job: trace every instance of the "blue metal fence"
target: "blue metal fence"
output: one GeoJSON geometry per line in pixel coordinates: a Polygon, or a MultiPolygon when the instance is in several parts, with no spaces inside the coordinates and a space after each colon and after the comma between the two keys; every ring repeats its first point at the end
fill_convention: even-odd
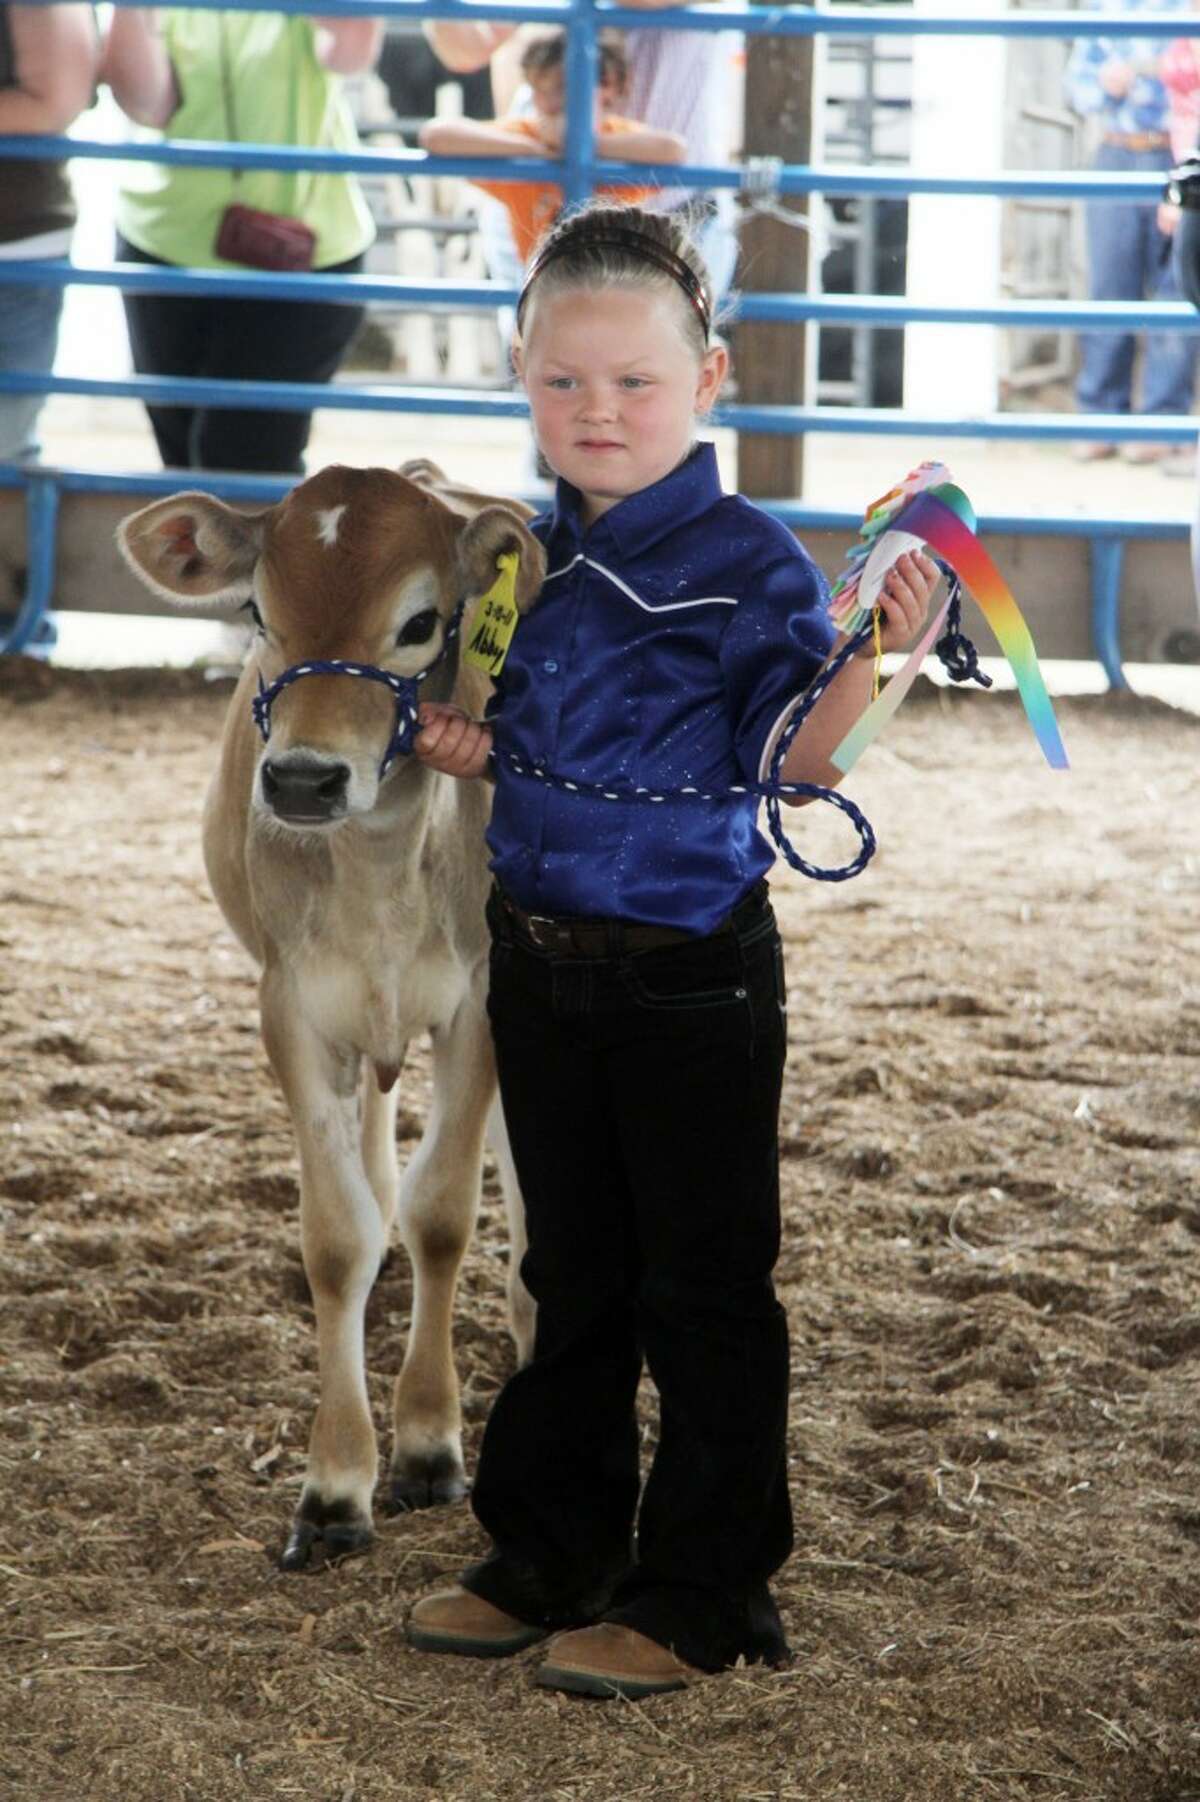
{"type": "MultiPolygon", "coordinates": [[[[0,137],[0,160],[52,156],[184,164],[559,181],[569,202],[585,197],[597,183],[644,182],[649,175],[672,185],[794,194],[987,196],[1115,201],[1159,198],[1157,174],[1106,175],[1079,171],[1008,173],[979,177],[837,165],[673,166],[659,170],[595,158],[591,131],[597,30],[608,25],[633,30],[664,23],[663,13],[598,6],[591,0],[320,0],[322,14],[407,20],[483,18],[567,26],[567,123],[562,160],[437,158],[415,150],[364,148],[352,153],[224,143],[113,143],[82,138],[0,137]]],[[[514,291],[491,283],[415,282],[396,278],[189,271],[114,264],[90,267],[64,262],[0,260],[0,282],[104,285],[166,293],[387,302],[397,307],[466,312],[513,304],[514,291]]],[[[96,394],[158,403],[303,410],[323,408],[514,417],[527,411],[519,395],[373,384],[274,384],[135,377],[124,380],[0,373],[0,392],[96,394]]],[[[1200,317],[1189,305],[1010,301],[971,308],[911,303],[902,297],[740,293],[728,305],[730,319],[892,326],[923,323],[1118,331],[1164,328],[1200,332],[1200,317]]],[[[1195,442],[1197,428],[1189,419],[1132,419],[1124,415],[989,415],[973,418],[925,417],[884,409],[729,404],[715,412],[714,423],[747,432],[792,434],[822,432],[1011,439],[1195,442]]],[[[672,8],[671,29],[781,36],[1082,37],[1108,35],[1112,16],[1074,11],[921,13],[891,7],[672,8]]],[[[153,476],[0,464],[0,487],[24,487],[28,495],[29,573],[25,600],[0,645],[0,653],[21,650],[33,640],[53,596],[58,496],[68,492],[170,493],[180,485],[179,471],[153,476]]],[[[1184,537],[1187,522],[1046,515],[981,521],[984,529],[1087,538],[1093,549],[1092,642],[1112,686],[1123,686],[1118,633],[1122,551],[1129,537],[1184,537]]],[[[231,499],[264,500],[285,492],[289,481],[187,471],[187,483],[231,499]]],[[[796,501],[763,503],[795,527],[855,530],[859,515],[796,501]]],[[[1165,40],[1181,32],[1179,13],[1139,13],[1137,33],[1165,40]]],[[[184,0],[204,10],[261,10],[261,0],[184,0]]],[[[311,13],[314,0],[276,0],[276,12],[311,13]]]]}

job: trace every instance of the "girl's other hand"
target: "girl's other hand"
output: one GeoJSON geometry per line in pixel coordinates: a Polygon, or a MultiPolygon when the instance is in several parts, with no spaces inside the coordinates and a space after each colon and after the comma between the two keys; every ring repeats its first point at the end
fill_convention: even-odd
{"type": "MultiPolygon", "coordinates": [[[[926,619],[930,601],[940,578],[940,569],[924,551],[903,554],[890,570],[877,598],[883,615],[880,630],[880,646],[886,652],[901,650],[912,642],[926,619]]],[[[872,645],[865,654],[874,654],[872,645]]]]}
{"type": "Polygon", "coordinates": [[[435,770],[463,779],[480,777],[486,773],[493,735],[490,728],[449,703],[424,702],[418,708],[419,729],[414,742],[414,752],[422,763],[435,770]]]}

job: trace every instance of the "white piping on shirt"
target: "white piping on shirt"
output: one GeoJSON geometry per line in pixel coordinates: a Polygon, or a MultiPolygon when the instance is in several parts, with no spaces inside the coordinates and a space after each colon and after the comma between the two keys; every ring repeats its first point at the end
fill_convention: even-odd
{"type": "Polygon", "coordinates": [[[738,606],[736,597],[706,597],[655,606],[645,602],[623,581],[604,565],[580,552],[566,566],[545,575],[545,583],[569,572],[581,562],[604,576],[623,593],[645,611],[655,614],[709,604],[738,606]]]}

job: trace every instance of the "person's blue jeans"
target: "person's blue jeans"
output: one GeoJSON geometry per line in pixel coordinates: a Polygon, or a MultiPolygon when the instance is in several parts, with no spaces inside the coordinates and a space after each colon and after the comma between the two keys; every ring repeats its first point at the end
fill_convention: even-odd
{"type": "MultiPolygon", "coordinates": [[[[0,370],[7,372],[38,373],[50,371],[54,362],[63,297],[61,286],[27,286],[0,282],[0,370]]],[[[0,462],[27,461],[37,456],[36,423],[46,397],[41,394],[0,394],[0,462]]]]}
{"type": "MultiPolygon", "coordinates": [[[[1108,301],[1176,300],[1181,297],[1168,238],[1158,230],[1154,204],[1095,201],[1086,206],[1090,298],[1108,301]]],[[[1076,388],[1077,406],[1083,412],[1127,413],[1133,411],[1132,386],[1136,339],[1134,333],[1086,332],[1081,335],[1081,362],[1076,388]]],[[[1197,347],[1196,337],[1178,332],[1146,333],[1139,414],[1192,413],[1197,347]]],[[[1138,151],[1106,143],[1100,147],[1093,167],[1102,172],[1163,171],[1171,165],[1167,149],[1138,151]]]]}
{"type": "Polygon", "coordinates": [[[786,1449],[788,1326],[771,1281],[780,1236],[777,1119],[786,1045],[781,946],[763,883],[717,932],[660,948],[626,951],[619,923],[603,923],[610,950],[590,957],[543,952],[528,944],[494,895],[488,909],[493,936],[489,1007],[505,1116],[525,1202],[529,1244],[521,1271],[538,1308],[533,1360],[509,1380],[491,1409],[471,1503],[496,1549],[462,1578],[466,1587],[519,1619],[555,1628],[602,1619],[635,1629],[701,1669],[785,1658],[788,1648],[767,1581],[792,1548],[786,1449]],[[636,1394],[644,1361],[660,1395],[660,1431],[645,1486],[640,1486],[636,1394]]]}

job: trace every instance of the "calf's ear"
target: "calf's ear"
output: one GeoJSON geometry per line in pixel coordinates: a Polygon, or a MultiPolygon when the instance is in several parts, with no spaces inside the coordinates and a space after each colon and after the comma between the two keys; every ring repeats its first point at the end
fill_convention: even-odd
{"type": "Polygon", "coordinates": [[[421,457],[407,460],[399,466],[398,473],[424,490],[437,494],[447,483],[447,479],[440,466],[430,459],[421,457]]]}
{"type": "Polygon", "coordinates": [[[458,551],[462,589],[468,595],[484,594],[496,581],[498,556],[506,552],[516,552],[519,558],[516,582],[516,599],[519,612],[528,612],[537,599],[545,574],[545,555],[541,545],[517,515],[506,507],[497,505],[484,508],[463,526],[458,538],[458,551]]]}
{"type": "Polygon", "coordinates": [[[116,531],[118,548],[133,571],[151,591],[178,605],[242,600],[251,592],[253,573],[261,551],[264,523],[271,508],[245,514],[204,493],[188,492],[156,501],[123,520],[116,531]]]}
{"type": "Polygon", "coordinates": [[[453,513],[463,518],[472,518],[485,508],[498,506],[527,521],[535,516],[536,508],[511,497],[486,494],[471,486],[455,482],[444,473],[439,465],[427,458],[409,459],[401,465],[398,473],[426,493],[433,496],[453,513]]]}

